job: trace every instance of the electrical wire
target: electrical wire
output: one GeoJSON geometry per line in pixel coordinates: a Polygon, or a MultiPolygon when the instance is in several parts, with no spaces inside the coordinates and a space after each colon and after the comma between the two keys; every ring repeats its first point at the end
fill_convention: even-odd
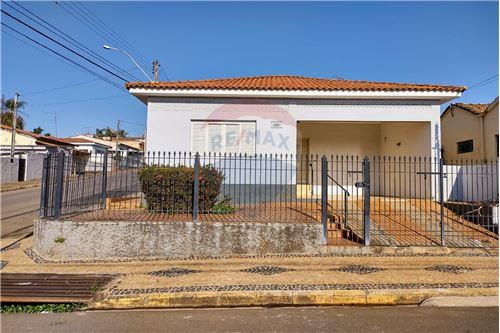
{"type": "Polygon", "coordinates": [[[1,22],[1,25],[8,29],[13,31],[29,40],[34,43],[55,54],[67,61],[95,76],[108,83],[123,91],[127,91],[123,87],[119,85],[115,82],[88,68],[80,64],[60,53],[41,43],[37,41],[23,33],[9,26],[3,22],[1,22]]]}
{"type": "Polygon", "coordinates": [[[122,43],[128,50],[131,53],[137,58],[142,60],[147,68],[150,62],[134,45],[130,43],[118,33],[98,17],[86,6],[81,2],[75,1],[73,3],[75,7],[80,7],[84,11],[88,13],[88,17],[99,25],[112,36],[114,36],[117,40],[122,42],[122,43]]]}
{"type": "Polygon", "coordinates": [[[112,67],[116,70],[127,76],[133,80],[137,80],[137,77],[124,70],[107,59],[89,48],[50,23],[46,20],[31,11],[17,2],[13,1],[13,3],[24,11],[24,12],[14,7],[7,2],[3,3],[17,12],[49,31],[53,34],[66,41],[95,59],[100,62],[107,65],[112,67]]]}
{"type": "Polygon", "coordinates": [[[11,18],[27,27],[32,30],[62,47],[90,63],[96,66],[114,76],[124,81],[124,82],[128,82],[128,80],[120,76],[106,68],[84,56],[70,48],[59,42],[42,32],[21,20],[1,9],[0,11],[11,18]]]}

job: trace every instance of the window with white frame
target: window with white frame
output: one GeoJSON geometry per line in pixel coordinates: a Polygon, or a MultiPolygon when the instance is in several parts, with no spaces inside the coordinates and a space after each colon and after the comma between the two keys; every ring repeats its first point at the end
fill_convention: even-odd
{"type": "Polygon", "coordinates": [[[255,143],[256,133],[256,125],[255,121],[211,121],[193,120],[191,123],[191,151],[202,153],[216,153],[247,154],[252,155],[256,153],[255,143]]]}

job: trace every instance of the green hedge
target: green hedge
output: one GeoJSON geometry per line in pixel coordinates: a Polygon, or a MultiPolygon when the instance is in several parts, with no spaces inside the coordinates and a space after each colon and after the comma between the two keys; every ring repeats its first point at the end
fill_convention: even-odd
{"type": "MultiPolygon", "coordinates": [[[[141,185],[147,204],[147,209],[151,211],[169,213],[175,212],[182,213],[191,213],[193,206],[194,172],[194,168],[183,166],[171,167],[173,166],[145,166],[139,173],[139,178],[141,185]]],[[[209,165],[200,168],[200,174],[199,179],[200,185],[199,212],[210,212],[216,203],[221,191],[221,186],[224,179],[223,172],[209,165]]]]}

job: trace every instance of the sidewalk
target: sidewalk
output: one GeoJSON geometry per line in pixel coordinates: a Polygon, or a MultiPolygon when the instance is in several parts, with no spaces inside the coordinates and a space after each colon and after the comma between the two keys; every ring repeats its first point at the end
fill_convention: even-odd
{"type": "Polygon", "coordinates": [[[74,274],[107,273],[120,275],[107,288],[99,293],[90,304],[90,308],[103,309],[190,307],[309,305],[377,305],[418,304],[428,298],[438,296],[498,296],[498,257],[486,254],[432,255],[424,254],[408,256],[394,255],[323,256],[308,257],[294,256],[198,260],[185,260],[133,262],[85,263],[37,263],[27,255],[31,246],[32,238],[20,242],[20,247],[2,252],[2,260],[8,262],[0,273],[69,273],[74,274]]]}
{"type": "Polygon", "coordinates": [[[10,191],[22,189],[32,188],[41,186],[41,180],[39,179],[37,180],[33,180],[21,182],[17,182],[1,184],[0,186],[1,190],[1,192],[5,192],[10,191]]]}

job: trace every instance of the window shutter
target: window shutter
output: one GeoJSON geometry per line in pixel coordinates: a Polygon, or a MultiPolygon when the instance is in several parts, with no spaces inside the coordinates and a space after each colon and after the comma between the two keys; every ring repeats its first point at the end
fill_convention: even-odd
{"type": "Polygon", "coordinates": [[[211,153],[219,153],[223,151],[223,138],[224,140],[223,133],[223,124],[217,123],[209,123],[208,126],[208,152],[211,153]]]}
{"type": "Polygon", "coordinates": [[[256,126],[255,122],[241,122],[240,125],[240,152],[243,154],[253,155],[256,153],[255,146],[256,126]]]}
{"type": "Polygon", "coordinates": [[[225,147],[224,152],[227,153],[236,154],[234,153],[239,153],[240,125],[236,123],[232,124],[228,123],[224,125],[225,127],[225,147]]]}
{"type": "Polygon", "coordinates": [[[191,151],[195,153],[204,153],[207,149],[207,124],[203,122],[191,122],[191,151]]]}

